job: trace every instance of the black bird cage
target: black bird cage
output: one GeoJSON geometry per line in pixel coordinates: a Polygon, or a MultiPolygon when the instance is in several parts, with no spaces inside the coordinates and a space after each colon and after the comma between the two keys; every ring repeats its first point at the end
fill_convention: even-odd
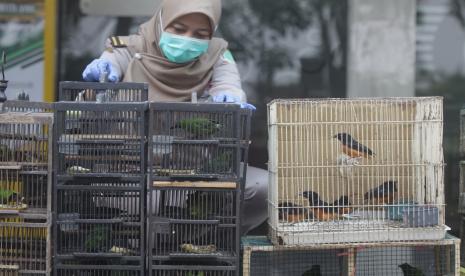
{"type": "Polygon", "coordinates": [[[201,103],[203,104],[183,103],[150,103],[150,115],[149,138],[150,143],[149,154],[149,164],[153,180],[205,180],[238,181],[244,177],[245,172],[244,167],[247,162],[252,111],[241,109],[239,105],[201,103]]]}
{"type": "Polygon", "coordinates": [[[55,141],[56,173],[58,177],[72,178],[87,177],[114,177],[119,178],[139,176],[146,171],[146,114],[147,105],[143,103],[113,103],[109,104],[89,103],[68,103],[56,103],[55,108],[55,118],[57,133],[55,141]]]}
{"type": "Polygon", "coordinates": [[[85,82],[71,82],[67,81],[60,83],[59,101],[93,102],[97,102],[101,103],[106,102],[144,102],[148,100],[148,84],[144,83],[107,83],[85,82]]]}
{"type": "Polygon", "coordinates": [[[239,183],[211,182],[196,183],[188,182],[181,183],[165,182],[154,182],[154,189],[149,193],[150,199],[148,204],[150,209],[148,239],[149,270],[155,275],[188,275],[192,273],[202,275],[220,275],[214,271],[221,271],[227,275],[236,275],[234,271],[238,268],[240,255],[240,196],[239,183]],[[179,270],[171,268],[166,270],[158,262],[167,260],[187,265],[189,261],[197,263],[207,261],[203,268],[197,271],[189,268],[179,270]],[[224,269],[214,268],[218,262],[223,262],[224,269]]]}

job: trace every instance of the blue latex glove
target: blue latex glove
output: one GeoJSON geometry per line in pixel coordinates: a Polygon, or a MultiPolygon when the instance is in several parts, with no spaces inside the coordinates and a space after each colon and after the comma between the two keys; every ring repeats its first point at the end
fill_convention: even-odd
{"type": "Polygon", "coordinates": [[[257,108],[253,105],[248,103],[245,103],[241,102],[240,97],[237,96],[226,92],[223,92],[216,95],[212,96],[212,101],[218,103],[235,103],[240,104],[241,108],[247,109],[255,111],[256,109],[257,108]]]}
{"type": "Polygon", "coordinates": [[[108,81],[116,83],[120,80],[120,77],[117,71],[112,64],[108,60],[102,59],[96,59],[90,63],[85,69],[83,73],[83,78],[85,81],[92,82],[98,82],[100,79],[100,75],[105,72],[108,72],[108,81]]]}

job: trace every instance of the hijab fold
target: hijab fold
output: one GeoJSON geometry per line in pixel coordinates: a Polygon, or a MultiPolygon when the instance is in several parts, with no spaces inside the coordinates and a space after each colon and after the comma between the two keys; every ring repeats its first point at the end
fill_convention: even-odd
{"type": "Polygon", "coordinates": [[[217,38],[213,38],[210,42],[208,51],[197,59],[191,62],[183,64],[177,64],[171,62],[165,58],[159,46],[159,41],[163,31],[161,26],[168,26],[176,19],[182,16],[193,13],[200,13],[206,15],[210,20],[214,31],[218,25],[221,15],[221,0],[164,0],[161,6],[152,18],[147,22],[141,25],[137,35],[128,36],[127,43],[128,49],[133,57],[126,72],[123,81],[128,82],[145,82],[149,84],[149,101],[185,101],[190,99],[192,92],[196,92],[199,96],[203,94],[212,78],[214,65],[227,48],[228,44],[225,40],[217,38]],[[138,52],[137,58],[134,57],[138,52]]]}

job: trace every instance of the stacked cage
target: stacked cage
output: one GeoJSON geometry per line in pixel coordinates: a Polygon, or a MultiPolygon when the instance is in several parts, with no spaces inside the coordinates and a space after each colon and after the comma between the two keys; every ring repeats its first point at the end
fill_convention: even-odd
{"type": "MultiPolygon", "coordinates": [[[[460,216],[460,237],[463,241],[465,238],[465,160],[461,160],[459,164],[459,168],[460,172],[459,177],[459,192],[458,213],[460,216]]],[[[465,107],[460,112],[460,141],[459,148],[460,158],[465,158],[465,107]]],[[[461,260],[462,265],[465,265],[465,256],[464,251],[465,253],[464,242],[461,249],[462,255],[461,260]]]]}
{"type": "Polygon", "coordinates": [[[392,98],[388,99],[344,99],[276,101],[269,105],[270,163],[269,215],[270,235],[275,244],[353,243],[360,242],[410,241],[419,240],[439,240],[444,238],[447,228],[444,223],[444,192],[442,139],[443,123],[442,98],[392,98]]]}
{"type": "Polygon", "coordinates": [[[175,103],[150,103],[150,116],[149,137],[150,141],[149,156],[150,179],[148,185],[149,191],[148,248],[149,275],[157,276],[180,275],[206,275],[210,276],[223,275],[239,276],[240,254],[240,217],[246,169],[250,132],[251,112],[240,108],[238,105],[175,103]]]}
{"type": "Polygon", "coordinates": [[[147,100],[147,86],[136,84],[96,84],[62,83],[60,95],[65,99],[75,99],[76,102],[67,101],[55,103],[55,115],[56,133],[54,143],[54,226],[54,272],[56,276],[81,275],[110,275],[137,276],[145,274],[145,249],[146,151],[146,130],[148,115],[148,107],[146,103],[133,103],[133,99],[147,100]],[[123,98],[119,93],[127,92],[123,98]]]}
{"type": "Polygon", "coordinates": [[[300,246],[279,245],[273,246],[266,237],[248,237],[243,239],[243,276],[276,276],[280,275],[297,276],[339,275],[358,276],[387,275],[421,276],[446,275],[460,275],[460,259],[459,254],[460,240],[451,236],[439,241],[422,241],[357,244],[332,244],[300,246]]]}
{"type": "Polygon", "coordinates": [[[52,166],[51,151],[53,127],[53,115],[50,104],[27,102],[9,101],[3,104],[3,108],[0,114],[0,275],[51,275],[51,253],[50,230],[52,217],[51,212],[51,182],[52,166]]]}

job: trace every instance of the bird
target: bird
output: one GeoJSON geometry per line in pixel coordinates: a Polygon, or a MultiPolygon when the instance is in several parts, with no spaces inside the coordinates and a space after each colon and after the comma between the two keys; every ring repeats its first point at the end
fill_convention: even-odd
{"type": "Polygon", "coordinates": [[[67,169],[67,173],[70,174],[88,173],[92,172],[90,171],[92,170],[83,167],[77,166],[72,166],[67,169]]]}
{"type": "Polygon", "coordinates": [[[85,243],[86,252],[92,253],[101,252],[107,252],[110,248],[111,250],[112,245],[110,245],[111,237],[111,230],[109,226],[102,225],[98,225],[93,228],[89,233],[86,238],[85,243]]]}
{"type": "Polygon", "coordinates": [[[295,223],[302,222],[308,219],[310,219],[309,214],[309,212],[302,206],[296,205],[292,203],[288,202],[283,202],[278,205],[279,209],[279,220],[284,221],[286,221],[290,223],[295,223]]]}
{"type": "Polygon", "coordinates": [[[339,133],[332,138],[334,138],[338,139],[341,143],[343,147],[342,148],[344,153],[352,158],[364,157],[366,158],[374,156],[375,154],[371,149],[364,145],[359,143],[358,141],[349,134],[345,133],[339,133]]]}
{"type": "Polygon", "coordinates": [[[305,271],[302,275],[303,276],[322,276],[321,269],[320,265],[313,265],[310,270],[305,271]]]}
{"type": "Polygon", "coordinates": [[[181,245],[181,249],[184,253],[199,254],[212,254],[218,251],[216,246],[212,244],[208,245],[204,245],[200,246],[191,244],[183,244],[181,245]]]}
{"type": "Polygon", "coordinates": [[[23,197],[18,193],[16,191],[5,189],[0,189],[0,204],[3,205],[8,205],[9,203],[13,203],[16,205],[22,204],[24,200],[24,197],[23,197]]]}
{"type": "Polygon", "coordinates": [[[312,208],[313,215],[317,220],[322,221],[330,221],[338,218],[339,213],[338,212],[338,208],[337,208],[330,204],[322,200],[321,199],[318,193],[311,191],[306,191],[302,193],[303,197],[308,199],[309,203],[312,208]]]}
{"type": "Polygon", "coordinates": [[[181,129],[193,135],[195,138],[208,137],[213,135],[220,131],[224,126],[218,122],[211,120],[207,118],[194,118],[192,119],[184,119],[176,123],[171,129],[181,129]]]}
{"type": "Polygon", "coordinates": [[[397,185],[397,181],[389,180],[388,180],[379,186],[374,188],[364,194],[364,201],[371,200],[374,205],[387,204],[391,204],[394,200],[395,194],[397,193],[398,189],[397,185]]]}
{"type": "Polygon", "coordinates": [[[348,214],[352,212],[351,204],[348,196],[341,196],[340,198],[334,201],[332,205],[337,207],[338,213],[342,215],[343,214],[348,214]]]}
{"type": "Polygon", "coordinates": [[[425,274],[419,269],[414,267],[407,263],[404,263],[398,266],[402,269],[403,273],[404,276],[425,276],[425,274]]]}
{"type": "Polygon", "coordinates": [[[233,166],[233,154],[230,150],[221,154],[220,154],[215,158],[210,160],[205,164],[202,172],[209,173],[231,173],[233,166]]]}

